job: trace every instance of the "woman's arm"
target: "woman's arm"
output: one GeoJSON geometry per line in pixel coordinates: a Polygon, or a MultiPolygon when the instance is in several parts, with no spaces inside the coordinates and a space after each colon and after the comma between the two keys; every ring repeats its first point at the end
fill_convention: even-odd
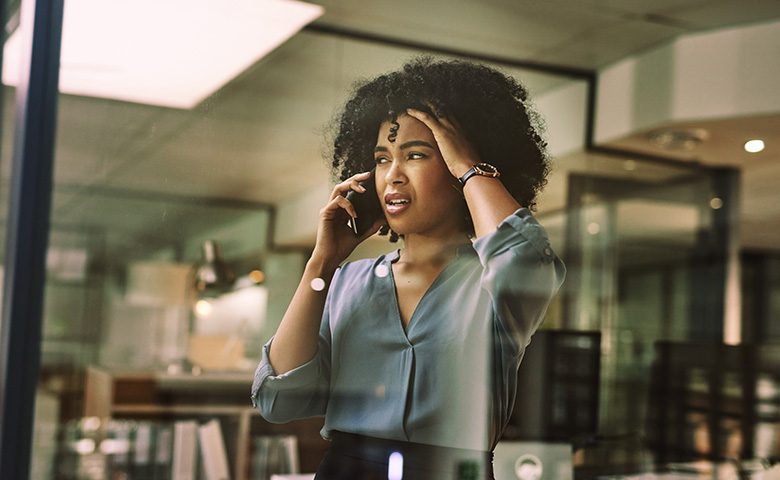
{"type": "MultiPolygon", "coordinates": [[[[514,212],[521,206],[512,196],[499,179],[475,175],[468,180],[462,190],[473,221],[476,239],[495,231],[501,221],[514,212]]],[[[425,124],[431,129],[443,159],[450,172],[455,178],[459,178],[467,172],[471,167],[479,162],[478,156],[472,147],[460,133],[458,127],[453,120],[443,117],[435,117],[425,112],[408,108],[407,113],[425,124]]]]}
{"type": "Polygon", "coordinates": [[[299,285],[274,337],[273,346],[270,351],[270,362],[278,375],[308,362],[317,353],[318,331],[321,321],[327,293],[335,272],[340,263],[346,259],[359,243],[375,233],[381,226],[383,219],[377,219],[373,226],[360,237],[356,237],[346,223],[347,214],[353,217],[357,216],[354,206],[345,197],[346,193],[353,190],[361,194],[367,191],[359,182],[369,179],[370,172],[364,172],[355,175],[335,186],[331,193],[328,204],[321,209],[314,252],[307,263],[299,285]],[[312,283],[316,278],[322,288],[318,289],[313,288],[312,283]]]}
{"type": "Polygon", "coordinates": [[[260,362],[256,370],[251,391],[251,401],[266,420],[273,423],[282,423],[301,418],[324,415],[328,400],[331,365],[331,337],[328,306],[335,289],[311,289],[311,280],[315,278],[327,279],[326,284],[338,282],[339,270],[327,275],[333,270],[314,258],[308,262],[300,284],[277,332],[263,347],[260,362]]]}
{"type": "Polygon", "coordinates": [[[317,354],[318,340],[318,333],[323,315],[326,296],[337,266],[324,259],[313,256],[307,263],[302,277],[295,293],[274,336],[273,345],[269,352],[270,362],[277,375],[285,373],[311,360],[317,354]],[[321,279],[324,283],[323,288],[319,291],[312,288],[312,282],[316,279],[321,279]]]}
{"type": "MultiPolygon", "coordinates": [[[[504,330],[503,337],[511,340],[515,355],[521,355],[531,336],[543,318],[551,299],[560,288],[565,277],[566,269],[563,263],[552,250],[546,232],[526,208],[522,208],[499,179],[476,175],[470,178],[464,186],[463,192],[474,226],[476,239],[474,245],[483,266],[482,287],[491,294],[498,327],[504,330]]],[[[452,175],[458,179],[479,161],[477,154],[462,134],[455,121],[446,117],[436,117],[418,110],[408,109],[407,113],[426,124],[432,131],[443,159],[452,175]]]]}
{"type": "Polygon", "coordinates": [[[492,232],[477,239],[473,244],[484,270],[481,281],[483,289],[490,293],[498,326],[504,333],[503,337],[511,341],[515,355],[520,355],[543,319],[549,303],[562,286],[566,273],[565,265],[553,250],[545,230],[526,208],[520,208],[502,220],[492,232]]]}
{"type": "MultiPolygon", "coordinates": [[[[495,231],[501,222],[520,207],[519,203],[513,198],[499,179],[477,175],[468,180],[464,186],[463,191],[475,229],[475,238],[480,238],[495,231]]],[[[461,175],[465,173],[466,169],[461,175]]]]}

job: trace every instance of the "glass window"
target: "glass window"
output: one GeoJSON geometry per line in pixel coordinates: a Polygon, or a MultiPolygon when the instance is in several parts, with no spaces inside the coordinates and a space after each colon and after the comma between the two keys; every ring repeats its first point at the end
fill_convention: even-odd
{"type": "MultiPolygon", "coordinates": [[[[624,148],[631,141],[592,146],[596,72],[480,56],[489,35],[459,52],[406,41],[313,24],[320,7],[262,15],[247,2],[241,16],[221,4],[150,13],[127,5],[110,10],[96,3],[66,11],[57,128],[31,478],[210,478],[265,479],[276,473],[313,474],[336,448],[355,448],[355,433],[382,446],[387,475],[438,457],[456,478],[473,478],[492,462],[497,478],[544,463],[561,478],[657,469],[671,461],[775,454],[772,384],[780,305],[780,266],[768,252],[743,252],[742,292],[727,290],[735,251],[740,171],[681,161],[624,148]],[[421,54],[438,61],[467,60],[483,63],[523,83],[529,96],[517,105],[539,113],[514,134],[522,138],[538,127],[552,166],[532,209],[501,191],[484,189],[481,203],[454,178],[441,119],[420,123],[391,109],[416,101],[434,115],[441,105],[388,93],[348,104],[360,83],[398,69],[421,54]],[[320,253],[319,223],[344,162],[334,162],[334,149],[343,155],[361,135],[370,140],[352,150],[346,176],[373,166],[386,221],[395,212],[413,212],[426,237],[407,225],[407,236],[447,253],[416,262],[414,240],[374,234],[330,264],[320,253]],[[723,345],[742,295],[741,329],[752,345],[723,345]],[[345,108],[381,110],[379,120],[339,121],[345,108]],[[392,188],[402,197],[405,180],[416,186],[406,198],[384,198],[392,188]],[[334,147],[339,127],[351,133],[334,147]],[[261,36],[280,33],[262,48],[261,36]],[[504,209],[498,220],[484,213],[504,209]],[[140,34],[133,18],[149,27],[140,34]]],[[[11,80],[4,82],[0,205],[7,210],[15,87],[11,80]]],[[[485,135],[458,145],[465,151],[490,154],[503,135],[467,118],[454,119],[485,135]]],[[[508,185],[526,181],[525,173],[507,171],[499,178],[508,185]]],[[[481,98],[505,95],[477,85],[481,98]]],[[[409,17],[399,31],[416,28],[418,20],[409,17]]],[[[655,104],[632,120],[666,108],[655,104]]]]}

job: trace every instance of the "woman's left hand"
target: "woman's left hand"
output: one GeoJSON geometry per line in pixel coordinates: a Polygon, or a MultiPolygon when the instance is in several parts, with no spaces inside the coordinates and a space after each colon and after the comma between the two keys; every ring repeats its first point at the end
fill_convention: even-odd
{"type": "Polygon", "coordinates": [[[459,126],[454,119],[449,119],[443,116],[437,117],[422,111],[408,108],[406,113],[422,122],[432,131],[443,159],[453,177],[458,178],[465,174],[471,167],[479,162],[477,153],[462,133],[459,126]]]}

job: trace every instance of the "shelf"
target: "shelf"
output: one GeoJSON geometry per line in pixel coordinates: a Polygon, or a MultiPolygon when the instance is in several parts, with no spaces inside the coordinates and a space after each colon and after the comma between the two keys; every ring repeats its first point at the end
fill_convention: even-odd
{"type": "Polygon", "coordinates": [[[320,436],[323,419],[317,418],[300,420],[283,425],[276,425],[266,422],[251,404],[250,395],[253,372],[204,372],[198,375],[186,374],[170,374],[161,371],[121,370],[92,365],[87,368],[83,416],[135,419],[170,417],[165,419],[215,417],[226,422],[225,441],[236,480],[248,480],[251,466],[252,437],[257,435],[294,434],[299,440],[301,468],[311,470],[317,469],[318,459],[323,457],[328,445],[320,436]]]}
{"type": "Polygon", "coordinates": [[[116,404],[111,407],[112,414],[125,415],[133,414],[148,415],[192,415],[196,416],[227,415],[260,414],[257,410],[251,407],[196,405],[166,405],[132,404],[116,404]]]}

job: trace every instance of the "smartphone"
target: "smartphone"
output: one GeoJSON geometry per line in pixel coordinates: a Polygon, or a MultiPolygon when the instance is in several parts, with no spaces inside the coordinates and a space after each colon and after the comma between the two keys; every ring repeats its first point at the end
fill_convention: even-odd
{"type": "Polygon", "coordinates": [[[364,234],[374,223],[376,219],[384,217],[384,212],[378,198],[375,185],[375,169],[371,169],[369,178],[359,183],[367,190],[364,192],[358,192],[351,190],[346,194],[346,198],[352,203],[358,215],[356,219],[350,219],[350,225],[355,235],[360,236],[364,234]]]}

